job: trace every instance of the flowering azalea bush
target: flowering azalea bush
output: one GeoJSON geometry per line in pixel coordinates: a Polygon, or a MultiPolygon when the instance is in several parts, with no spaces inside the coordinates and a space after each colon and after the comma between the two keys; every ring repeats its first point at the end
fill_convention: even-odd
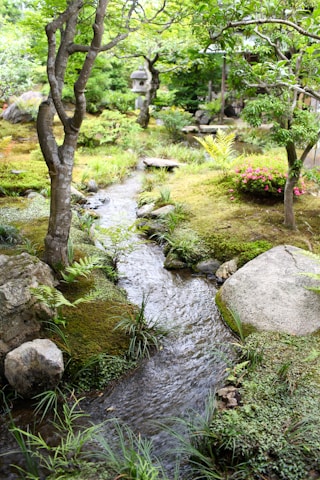
{"type": "MultiPolygon", "coordinates": [[[[246,165],[246,166],[235,169],[238,175],[237,182],[237,187],[241,192],[254,194],[258,196],[268,196],[283,197],[287,174],[275,168],[269,167],[254,167],[246,165]]],[[[294,187],[293,192],[295,196],[299,196],[305,193],[304,187],[305,187],[303,180],[300,178],[298,185],[294,187]]]]}

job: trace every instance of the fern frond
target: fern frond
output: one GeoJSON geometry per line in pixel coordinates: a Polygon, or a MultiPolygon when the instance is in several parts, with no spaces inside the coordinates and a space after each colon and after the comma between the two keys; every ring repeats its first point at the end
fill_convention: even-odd
{"type": "Polygon", "coordinates": [[[71,266],[66,267],[66,271],[62,273],[63,280],[68,283],[72,283],[78,277],[82,276],[87,278],[87,277],[94,269],[98,268],[102,268],[103,264],[101,258],[98,256],[94,255],[92,256],[87,256],[83,258],[80,258],[79,262],[73,262],[71,266]]]}
{"type": "Polygon", "coordinates": [[[233,147],[235,139],[235,132],[226,132],[220,129],[219,129],[215,137],[208,135],[202,138],[196,136],[194,137],[205,149],[217,165],[221,168],[225,168],[226,166],[235,155],[235,151],[233,147]]]}
{"type": "Polygon", "coordinates": [[[39,285],[38,287],[32,288],[30,290],[36,299],[46,305],[50,308],[54,309],[58,308],[62,306],[74,306],[69,300],[67,300],[61,292],[53,287],[45,285],[39,285]]]}

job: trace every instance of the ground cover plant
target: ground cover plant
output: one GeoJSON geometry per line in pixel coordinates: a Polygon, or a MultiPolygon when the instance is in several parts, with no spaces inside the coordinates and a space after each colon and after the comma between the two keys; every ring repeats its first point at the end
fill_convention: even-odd
{"type": "Polygon", "coordinates": [[[319,426],[318,401],[320,385],[319,373],[320,361],[318,336],[296,337],[280,333],[260,332],[249,335],[244,342],[236,345],[239,363],[228,368],[228,376],[226,382],[238,388],[239,406],[227,409],[216,402],[210,416],[196,429],[193,423],[189,422],[191,447],[186,445],[186,451],[192,452],[191,461],[195,469],[195,478],[216,479],[261,479],[304,480],[308,478],[318,478],[320,467],[319,459],[320,447],[318,435],[319,426]]]}

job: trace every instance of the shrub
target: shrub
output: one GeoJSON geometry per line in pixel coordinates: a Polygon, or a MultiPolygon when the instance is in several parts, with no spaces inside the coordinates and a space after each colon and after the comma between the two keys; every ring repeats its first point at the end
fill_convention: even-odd
{"type": "Polygon", "coordinates": [[[163,123],[165,128],[174,141],[180,138],[182,128],[190,124],[191,122],[192,116],[190,113],[183,110],[175,107],[171,107],[170,109],[161,110],[161,111],[154,114],[155,118],[160,119],[163,123]]]}
{"type": "Polygon", "coordinates": [[[79,135],[78,143],[82,146],[91,148],[109,144],[113,144],[120,143],[126,147],[128,138],[133,133],[139,133],[141,128],[135,121],[118,112],[114,112],[105,110],[99,117],[85,120],[79,135]]]}
{"type": "Polygon", "coordinates": [[[136,95],[132,92],[128,92],[124,93],[117,91],[110,91],[105,94],[104,99],[104,103],[105,107],[111,110],[116,110],[124,114],[130,110],[134,110],[135,104],[136,95]]]}
{"type": "MultiPolygon", "coordinates": [[[[238,174],[237,187],[240,192],[249,193],[259,196],[264,196],[283,197],[287,174],[277,169],[270,167],[255,168],[251,166],[245,166],[237,169],[236,172],[238,174]]],[[[300,178],[299,185],[294,187],[293,192],[295,196],[299,196],[305,193],[303,180],[300,178]]]]}

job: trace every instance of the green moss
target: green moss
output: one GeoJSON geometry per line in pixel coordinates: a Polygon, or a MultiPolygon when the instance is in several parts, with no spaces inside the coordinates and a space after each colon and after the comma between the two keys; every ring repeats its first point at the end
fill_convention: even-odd
{"type": "Polygon", "coordinates": [[[45,162],[34,161],[29,158],[27,162],[25,158],[20,159],[22,160],[10,160],[0,163],[0,181],[2,190],[9,194],[14,192],[16,193],[23,194],[26,190],[30,189],[38,191],[42,190],[44,188],[48,188],[50,184],[48,172],[45,162]],[[12,173],[14,172],[20,172],[18,173],[12,173]]]}
{"type": "Polygon", "coordinates": [[[11,136],[13,140],[21,142],[23,140],[32,138],[36,141],[37,138],[35,122],[14,124],[2,119],[0,121],[0,139],[7,136],[11,136]]]}
{"type": "Polygon", "coordinates": [[[125,353],[128,348],[128,337],[119,330],[114,331],[114,328],[119,321],[119,317],[129,306],[125,303],[117,303],[109,301],[98,300],[93,302],[79,305],[77,308],[70,309],[64,308],[63,314],[67,321],[67,325],[65,330],[71,349],[71,356],[76,360],[80,360],[84,362],[89,358],[100,353],[107,353],[111,355],[120,355],[125,353]]]}
{"type": "Polygon", "coordinates": [[[238,265],[239,267],[243,265],[250,260],[251,260],[262,253],[268,250],[273,246],[271,242],[264,240],[258,240],[250,242],[241,241],[237,241],[231,238],[229,238],[220,233],[213,233],[205,237],[206,244],[215,257],[221,261],[226,261],[237,256],[239,260],[238,265]]]}

